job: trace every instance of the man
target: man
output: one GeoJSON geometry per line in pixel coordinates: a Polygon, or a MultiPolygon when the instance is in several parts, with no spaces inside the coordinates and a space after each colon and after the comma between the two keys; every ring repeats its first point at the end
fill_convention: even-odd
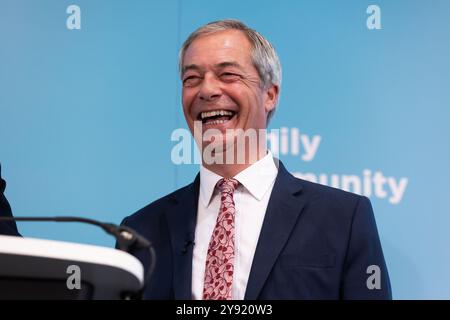
{"type": "MultiPolygon", "coordinates": [[[[194,182],[154,202],[125,219],[122,223],[135,229],[153,243],[157,256],[155,270],[143,296],[152,299],[391,299],[390,283],[371,206],[368,198],[295,178],[267,151],[265,130],[278,102],[281,79],[281,68],[275,51],[268,41],[258,33],[236,20],[223,20],[203,26],[190,35],[180,51],[180,69],[183,86],[182,101],[185,118],[202,152],[202,166],[194,182]],[[236,144],[240,133],[254,130],[262,134],[256,136],[256,147],[236,144]],[[229,154],[233,161],[217,161],[221,156],[229,154]],[[244,154],[240,161],[235,160],[239,152],[244,154]]],[[[150,259],[146,252],[134,252],[147,269],[150,259]]]]}
{"type": "MultiPolygon", "coordinates": [[[[1,164],[0,167],[0,217],[12,217],[11,208],[5,196],[4,195],[4,191],[6,187],[6,183],[1,177],[1,164]]],[[[19,235],[15,221],[0,221],[0,235],[8,235],[19,236],[19,235]]]]}

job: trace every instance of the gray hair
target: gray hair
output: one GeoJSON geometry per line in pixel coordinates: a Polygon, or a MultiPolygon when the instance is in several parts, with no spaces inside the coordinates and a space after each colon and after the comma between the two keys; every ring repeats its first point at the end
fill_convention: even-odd
{"type": "MultiPolygon", "coordinates": [[[[259,75],[261,82],[263,88],[267,89],[272,85],[277,85],[280,91],[282,77],[280,61],[273,47],[268,40],[256,31],[248,27],[243,23],[238,20],[230,19],[215,21],[202,26],[189,35],[189,36],[183,44],[179,53],[179,68],[180,76],[182,73],[182,66],[184,55],[187,49],[194,40],[202,36],[209,35],[218,32],[228,30],[240,30],[246,35],[251,44],[252,48],[251,57],[252,55],[252,61],[259,75]]],[[[275,108],[268,113],[268,121],[272,118],[275,108]]]]}

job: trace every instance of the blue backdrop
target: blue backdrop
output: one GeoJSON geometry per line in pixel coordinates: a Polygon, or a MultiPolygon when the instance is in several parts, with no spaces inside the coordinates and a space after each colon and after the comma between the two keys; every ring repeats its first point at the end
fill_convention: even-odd
{"type": "MultiPolygon", "coordinates": [[[[173,165],[170,155],[175,144],[170,138],[173,130],[185,127],[180,100],[180,84],[177,72],[178,49],[189,33],[206,22],[224,18],[240,19],[266,36],[276,46],[283,68],[282,98],[270,128],[279,130],[278,154],[293,173],[308,179],[367,195],[371,197],[396,299],[450,299],[450,217],[448,208],[450,173],[450,108],[450,2],[446,0],[424,1],[260,1],[167,0],[163,1],[62,1],[0,0],[0,158],[2,173],[8,184],[6,195],[16,216],[59,215],[78,215],[118,223],[126,216],[154,200],[190,182],[198,170],[198,165],[173,165]]],[[[19,223],[20,232],[26,236],[113,246],[114,241],[97,228],[78,224],[30,223],[19,223]]]]}

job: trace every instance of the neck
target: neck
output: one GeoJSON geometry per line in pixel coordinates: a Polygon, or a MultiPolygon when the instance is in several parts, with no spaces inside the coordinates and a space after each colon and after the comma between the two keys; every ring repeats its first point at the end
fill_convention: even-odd
{"type": "Polygon", "coordinates": [[[239,173],[252,165],[256,162],[263,158],[267,153],[267,149],[265,148],[261,150],[256,156],[250,157],[247,156],[244,163],[223,164],[208,164],[203,161],[202,165],[209,170],[219,175],[224,178],[231,178],[235,176],[239,173]]]}

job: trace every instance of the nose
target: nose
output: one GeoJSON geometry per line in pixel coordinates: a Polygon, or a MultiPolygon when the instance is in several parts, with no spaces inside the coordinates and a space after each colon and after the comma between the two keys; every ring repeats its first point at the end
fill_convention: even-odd
{"type": "Polygon", "coordinates": [[[204,101],[213,101],[218,99],[222,95],[219,81],[214,75],[210,74],[205,74],[204,78],[201,85],[199,93],[199,98],[204,101]]]}

